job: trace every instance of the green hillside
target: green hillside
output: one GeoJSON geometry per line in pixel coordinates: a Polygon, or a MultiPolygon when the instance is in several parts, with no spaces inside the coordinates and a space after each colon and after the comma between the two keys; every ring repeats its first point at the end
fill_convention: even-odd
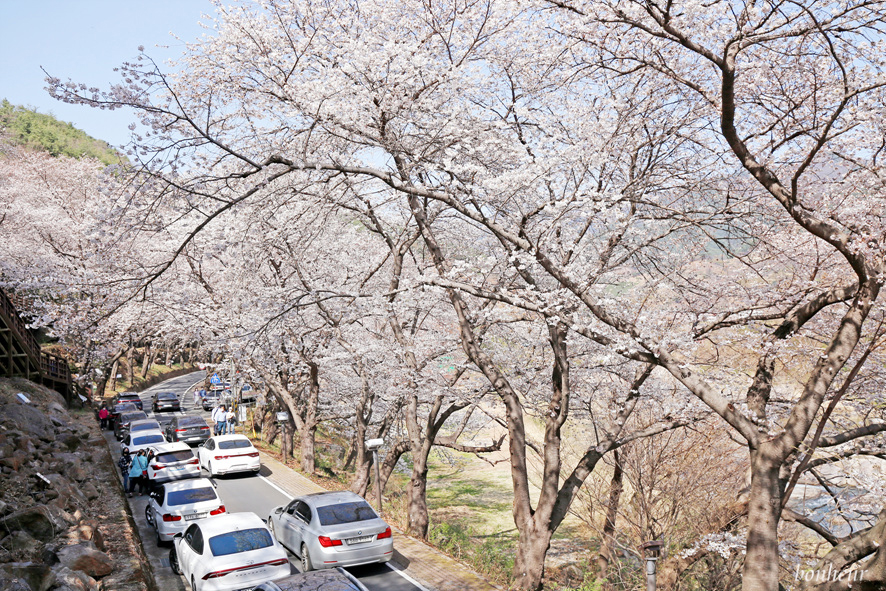
{"type": "Polygon", "coordinates": [[[13,105],[5,99],[0,104],[0,129],[11,141],[31,149],[46,151],[55,156],[63,155],[76,158],[85,156],[97,159],[107,165],[121,163],[121,156],[105,142],[91,137],[71,124],[60,121],[51,115],[43,114],[21,106],[13,105]]]}

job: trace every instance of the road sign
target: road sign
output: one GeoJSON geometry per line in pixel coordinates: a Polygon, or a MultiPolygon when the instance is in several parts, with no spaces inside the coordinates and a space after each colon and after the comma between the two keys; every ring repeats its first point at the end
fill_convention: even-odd
{"type": "Polygon", "coordinates": [[[245,384],[242,388],[242,390],[240,391],[247,392],[251,390],[251,388],[249,384],[245,384]]]}
{"type": "Polygon", "coordinates": [[[214,385],[220,384],[221,380],[216,372],[211,376],[210,381],[210,383],[214,385]]]}

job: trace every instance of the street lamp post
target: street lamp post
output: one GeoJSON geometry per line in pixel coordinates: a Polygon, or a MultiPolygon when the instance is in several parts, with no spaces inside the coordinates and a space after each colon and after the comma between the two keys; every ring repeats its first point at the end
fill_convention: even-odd
{"type": "Polygon", "coordinates": [[[655,540],[644,543],[639,547],[644,551],[645,558],[647,591],[656,591],[656,563],[660,555],[663,544],[662,540],[655,540]]]}
{"type": "Polygon", "coordinates": [[[373,456],[377,500],[379,517],[382,515],[382,500],[379,463],[378,458],[378,449],[384,444],[384,440],[380,438],[367,440],[365,443],[367,449],[372,452],[373,456]]]}

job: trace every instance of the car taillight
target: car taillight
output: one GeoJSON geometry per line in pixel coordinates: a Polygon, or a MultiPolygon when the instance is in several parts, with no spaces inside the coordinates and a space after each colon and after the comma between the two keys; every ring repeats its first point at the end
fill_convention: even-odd
{"type": "Polygon", "coordinates": [[[186,432],[188,430],[186,429],[176,429],[175,432],[178,433],[186,432]]]}
{"type": "Polygon", "coordinates": [[[171,522],[180,521],[183,517],[179,515],[163,514],[161,519],[165,522],[171,522]]]}
{"type": "Polygon", "coordinates": [[[217,460],[221,460],[228,459],[229,456],[215,456],[214,459],[217,460]]]}
{"type": "Polygon", "coordinates": [[[328,537],[324,536],[319,536],[318,540],[322,547],[326,548],[334,546],[341,546],[343,542],[339,539],[332,539],[328,537]]]}
{"type": "Polygon", "coordinates": [[[161,464],[152,464],[151,467],[154,470],[160,470],[165,469],[166,466],[161,464]]]}
{"type": "Polygon", "coordinates": [[[223,504],[216,509],[212,511],[210,511],[209,515],[217,515],[222,514],[226,512],[226,508],[223,504]]]}
{"type": "Polygon", "coordinates": [[[195,458],[191,460],[186,463],[190,465],[195,465],[199,463],[199,462],[197,458],[195,458]]]}
{"type": "Polygon", "coordinates": [[[259,453],[257,452],[252,452],[254,453],[245,454],[249,457],[259,457],[259,453]]]}
{"type": "Polygon", "coordinates": [[[391,538],[392,536],[392,531],[390,527],[388,527],[384,532],[380,533],[377,535],[377,539],[382,539],[391,538]]]}
{"type": "Polygon", "coordinates": [[[202,430],[209,431],[209,427],[208,426],[204,426],[199,428],[202,430]]]}
{"type": "Polygon", "coordinates": [[[249,570],[262,567],[263,566],[282,566],[290,563],[285,557],[284,559],[278,559],[261,563],[216,571],[208,573],[202,577],[203,580],[207,580],[222,577],[237,571],[244,570],[249,570]]]}

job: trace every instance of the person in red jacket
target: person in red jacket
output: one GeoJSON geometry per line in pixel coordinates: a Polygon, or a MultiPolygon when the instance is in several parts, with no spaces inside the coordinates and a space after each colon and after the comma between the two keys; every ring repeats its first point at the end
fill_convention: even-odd
{"type": "Polygon", "coordinates": [[[101,407],[98,413],[98,417],[100,420],[100,428],[105,431],[108,427],[108,419],[110,414],[105,404],[106,403],[102,403],[101,407]]]}

